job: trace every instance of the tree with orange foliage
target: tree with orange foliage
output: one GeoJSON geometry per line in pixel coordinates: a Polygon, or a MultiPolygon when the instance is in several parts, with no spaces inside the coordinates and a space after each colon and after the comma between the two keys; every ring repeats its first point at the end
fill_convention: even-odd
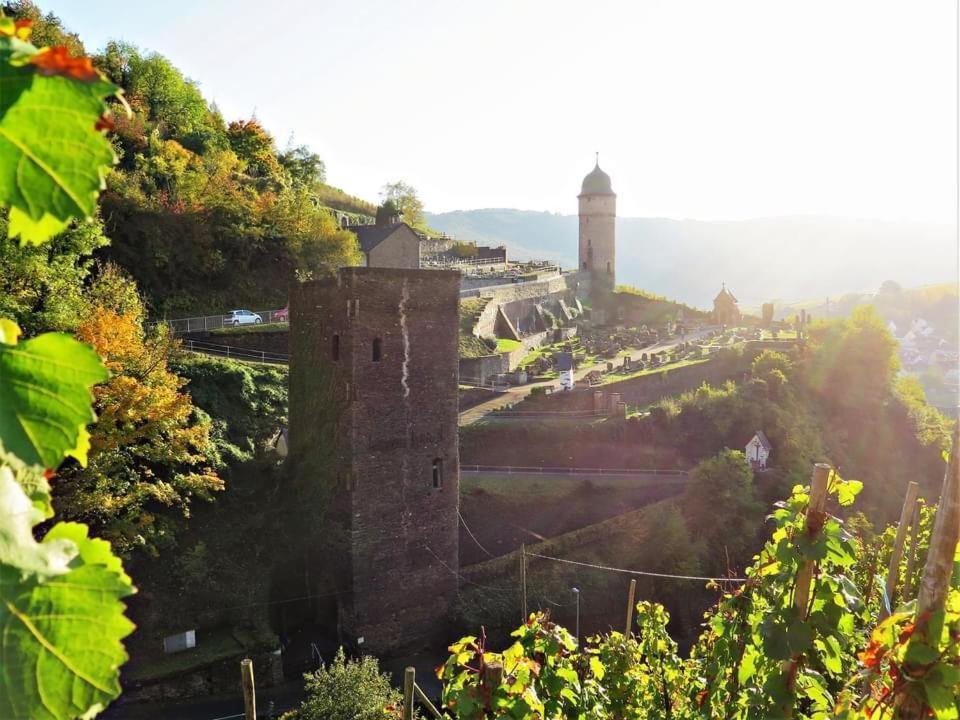
{"type": "Polygon", "coordinates": [[[276,188],[281,184],[283,171],[278,160],[273,138],[254,117],[250,119],[231,122],[227,128],[227,138],[233,151],[245,163],[248,176],[266,181],[261,189],[276,188]]]}
{"type": "Polygon", "coordinates": [[[224,485],[216,470],[220,463],[209,437],[210,421],[199,414],[183,387],[186,382],[168,369],[167,360],[174,342],[163,328],[149,335],[143,328],[143,306],[132,282],[109,265],[89,292],[89,311],[76,333],[78,338],[94,347],[112,376],[94,389],[97,422],[92,426],[88,467],[68,466],[55,484],[58,511],[64,518],[81,520],[97,528],[99,536],[110,539],[119,552],[127,554],[138,547],[154,555],[173,542],[178,519],[188,517],[192,499],[209,500],[224,485]]]}

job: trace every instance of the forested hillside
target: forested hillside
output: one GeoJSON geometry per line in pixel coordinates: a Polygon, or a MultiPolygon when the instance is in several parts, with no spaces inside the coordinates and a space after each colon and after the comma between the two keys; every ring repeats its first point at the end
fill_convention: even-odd
{"type": "MultiPolygon", "coordinates": [[[[161,55],[114,40],[92,57],[95,66],[122,89],[130,115],[120,109],[112,115],[112,139],[120,163],[108,176],[100,207],[100,232],[111,240],[59,241],[52,250],[33,253],[72,271],[72,266],[87,263],[82,256],[99,245],[96,258],[112,260],[133,276],[145,297],[150,315],[220,313],[232,307],[281,307],[286,301],[286,288],[294,278],[310,278],[357,259],[354,234],[340,228],[325,206],[356,214],[373,215],[375,207],[326,184],[325,163],[305,146],[279,148],[269,132],[254,118],[226,119],[200,92],[197,85],[161,55]]],[[[79,55],[85,53],[81,39],[64,29],[57,17],[45,16],[30,1],[8,4],[8,14],[33,20],[33,37],[39,45],[66,45],[79,55]]]]}

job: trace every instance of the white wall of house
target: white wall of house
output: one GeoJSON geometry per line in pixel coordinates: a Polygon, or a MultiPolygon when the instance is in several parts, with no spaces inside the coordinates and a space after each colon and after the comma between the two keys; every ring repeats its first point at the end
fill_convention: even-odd
{"type": "Polygon", "coordinates": [[[745,447],[745,455],[752,466],[762,469],[766,468],[770,452],[765,448],[756,435],[755,435],[745,447]]]}

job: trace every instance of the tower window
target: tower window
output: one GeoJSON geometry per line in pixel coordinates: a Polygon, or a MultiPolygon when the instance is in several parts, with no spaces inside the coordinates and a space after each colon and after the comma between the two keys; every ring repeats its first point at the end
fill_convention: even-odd
{"type": "Polygon", "coordinates": [[[588,247],[592,247],[592,238],[588,238],[588,247]]]}
{"type": "Polygon", "coordinates": [[[382,339],[378,337],[374,338],[372,346],[372,362],[380,362],[382,355],[382,339]]]}
{"type": "Polygon", "coordinates": [[[433,488],[438,489],[443,487],[443,462],[441,458],[434,458],[432,465],[432,482],[433,488]]]}
{"type": "Polygon", "coordinates": [[[609,263],[608,261],[606,265],[606,270],[608,274],[612,274],[611,265],[610,261],[609,263]]]}
{"type": "Polygon", "coordinates": [[[332,337],[332,342],[331,353],[333,361],[338,361],[340,356],[340,338],[339,334],[334,333],[332,337]]]}
{"type": "Polygon", "coordinates": [[[585,260],[582,265],[583,270],[588,268],[588,264],[585,260]]]}

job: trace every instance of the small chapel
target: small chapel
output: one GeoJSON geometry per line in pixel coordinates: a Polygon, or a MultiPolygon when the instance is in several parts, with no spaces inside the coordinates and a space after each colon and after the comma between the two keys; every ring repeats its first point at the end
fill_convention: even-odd
{"type": "Polygon", "coordinates": [[[714,299],[714,305],[713,318],[715,323],[724,326],[734,326],[740,324],[741,320],[741,313],[738,306],[738,299],[726,288],[724,283],[721,290],[714,299]]]}

